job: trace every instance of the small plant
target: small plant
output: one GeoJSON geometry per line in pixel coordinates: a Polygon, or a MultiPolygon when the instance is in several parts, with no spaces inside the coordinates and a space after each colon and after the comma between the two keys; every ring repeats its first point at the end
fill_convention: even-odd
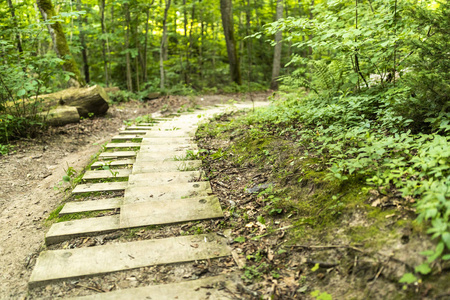
{"type": "Polygon", "coordinates": [[[81,174],[77,174],[79,173],[71,166],[70,167],[67,163],[67,169],[64,169],[64,170],[66,174],[62,178],[64,182],[69,183],[72,189],[81,181],[81,174]]]}
{"type": "Polygon", "coordinates": [[[326,292],[322,292],[318,290],[316,290],[312,292],[311,293],[310,295],[315,299],[318,300],[331,300],[333,299],[331,295],[326,292]]]}

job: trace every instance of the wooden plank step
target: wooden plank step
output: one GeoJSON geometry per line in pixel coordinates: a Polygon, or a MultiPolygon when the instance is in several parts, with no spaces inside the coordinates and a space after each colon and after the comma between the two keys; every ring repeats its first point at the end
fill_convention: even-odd
{"type": "Polygon", "coordinates": [[[61,242],[68,239],[83,236],[89,236],[108,233],[115,230],[154,225],[158,225],[217,218],[221,218],[223,215],[219,201],[216,197],[202,197],[183,199],[151,202],[128,204],[120,206],[120,215],[109,216],[93,218],[88,218],[57,223],[53,224],[46,235],[46,244],[48,245],[61,242]]]}
{"type": "Polygon", "coordinates": [[[186,198],[200,197],[204,197],[212,194],[211,186],[209,182],[191,182],[187,183],[178,183],[161,185],[155,186],[151,184],[147,186],[143,185],[129,187],[125,190],[124,199],[124,204],[143,202],[150,202],[170,200],[186,198]]]}
{"type": "Polygon", "coordinates": [[[211,277],[168,284],[154,285],[143,287],[118,290],[111,292],[103,293],[99,293],[87,296],[72,298],[72,300],[120,300],[124,299],[143,300],[150,299],[148,295],[151,295],[151,299],[166,300],[180,299],[181,300],[197,300],[201,299],[222,300],[227,300],[232,299],[229,292],[227,290],[235,290],[232,283],[234,280],[230,277],[222,275],[211,277]]]}
{"type": "Polygon", "coordinates": [[[141,143],[133,143],[129,142],[127,143],[110,143],[105,146],[107,148],[129,148],[140,147],[141,145],[141,143]]]}
{"type": "Polygon", "coordinates": [[[107,182],[105,183],[94,183],[80,184],[75,187],[75,189],[73,189],[72,194],[76,194],[90,192],[101,192],[114,191],[118,191],[125,190],[128,184],[127,182],[107,182]]]}
{"type": "Polygon", "coordinates": [[[104,199],[85,201],[69,202],[65,204],[63,208],[59,213],[60,217],[62,215],[77,213],[96,211],[111,210],[119,208],[123,201],[123,198],[110,198],[108,199],[104,199]]]}
{"type": "Polygon", "coordinates": [[[218,218],[224,217],[218,198],[214,196],[209,196],[207,197],[199,197],[174,200],[157,201],[127,204],[121,205],[120,220],[120,228],[128,228],[155,225],[159,225],[200,220],[218,218]]]}
{"type": "Polygon", "coordinates": [[[65,241],[65,240],[82,236],[90,236],[99,234],[103,234],[114,231],[119,229],[120,225],[120,220],[119,215],[114,215],[112,216],[107,216],[94,218],[90,218],[68,221],[66,222],[54,223],[50,228],[46,235],[45,239],[46,245],[49,245],[65,241]]]}
{"type": "Polygon", "coordinates": [[[132,174],[149,173],[159,172],[190,171],[198,170],[202,163],[202,162],[198,160],[192,161],[191,160],[187,161],[153,161],[150,165],[145,159],[145,157],[141,157],[133,166],[133,170],[132,174]]]}
{"type": "Polygon", "coordinates": [[[99,158],[105,159],[118,158],[132,157],[136,157],[136,151],[117,151],[115,152],[104,152],[99,155],[99,158]]]}
{"type": "Polygon", "coordinates": [[[150,131],[144,130],[122,130],[124,131],[119,131],[119,135],[143,135],[149,132],[150,131]]]}
{"type": "Polygon", "coordinates": [[[144,137],[141,135],[116,135],[118,136],[113,136],[111,140],[113,141],[118,140],[130,140],[137,139],[141,139],[144,137]]]}
{"type": "Polygon", "coordinates": [[[41,252],[37,260],[29,281],[29,286],[33,287],[41,285],[57,280],[76,278],[103,274],[112,272],[156,265],[185,262],[229,256],[232,252],[225,239],[214,234],[203,234],[192,236],[186,236],[106,245],[102,246],[75,249],[47,251],[41,252]]]}
{"type": "Polygon", "coordinates": [[[95,169],[100,168],[104,166],[115,167],[131,165],[132,165],[137,161],[134,159],[120,159],[122,160],[103,161],[98,161],[94,163],[91,165],[91,169],[95,169]]]}
{"type": "Polygon", "coordinates": [[[95,179],[116,178],[127,178],[132,173],[132,169],[112,169],[108,170],[102,170],[86,171],[83,177],[83,179],[87,180],[91,179],[95,179]]]}

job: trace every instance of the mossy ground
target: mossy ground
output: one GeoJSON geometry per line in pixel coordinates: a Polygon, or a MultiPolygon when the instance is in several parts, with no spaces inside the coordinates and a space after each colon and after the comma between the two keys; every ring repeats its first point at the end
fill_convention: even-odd
{"type": "Polygon", "coordinates": [[[249,289],[270,297],[289,299],[311,297],[313,291],[327,292],[335,299],[431,299],[440,295],[445,288],[435,278],[448,278],[448,273],[442,271],[442,265],[438,262],[433,276],[424,276],[414,285],[399,284],[399,279],[426,259],[418,253],[432,246],[422,227],[414,222],[415,214],[411,203],[393,195],[384,195],[367,184],[364,178],[354,176],[343,182],[331,177],[324,159],[311,153],[305,154],[305,149],[296,143],[295,136],[277,134],[263,125],[249,125],[235,116],[222,115],[199,129],[197,136],[203,166],[215,192],[222,202],[227,219],[224,226],[232,229],[235,236],[235,249],[245,261],[243,277],[247,283],[249,289]],[[265,188],[249,194],[248,189],[263,184],[265,188]]]}

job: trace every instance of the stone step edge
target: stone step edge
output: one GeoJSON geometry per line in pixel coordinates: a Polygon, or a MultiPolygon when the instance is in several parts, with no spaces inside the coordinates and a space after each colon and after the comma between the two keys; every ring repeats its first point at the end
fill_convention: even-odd
{"type": "Polygon", "coordinates": [[[150,294],[153,299],[230,299],[230,294],[226,293],[223,297],[217,298],[222,295],[214,295],[225,293],[225,288],[229,290],[236,290],[235,283],[238,280],[229,275],[219,275],[193,280],[189,280],[173,283],[152,285],[143,287],[123,289],[105,293],[101,293],[73,298],[69,298],[69,300],[92,300],[125,299],[146,299],[150,294]]]}
{"type": "Polygon", "coordinates": [[[96,211],[111,210],[119,208],[123,202],[123,198],[109,198],[107,199],[91,200],[87,201],[67,202],[59,213],[60,216],[77,213],[90,212],[96,211]]]}
{"type": "MultiPolygon", "coordinates": [[[[211,203],[209,207],[214,208],[214,205],[218,206],[214,212],[213,208],[209,214],[204,214],[199,216],[191,215],[186,218],[178,220],[174,219],[168,221],[164,221],[144,220],[141,222],[135,220],[134,224],[130,225],[126,220],[122,223],[123,216],[118,214],[117,215],[80,219],[56,223],[51,226],[45,237],[45,244],[49,245],[65,241],[65,240],[78,237],[93,236],[108,233],[116,230],[134,228],[156,225],[175,224],[185,222],[219,218],[223,217],[223,213],[221,212],[219,200],[216,196],[203,196],[190,198],[160,201],[159,205],[161,210],[160,213],[164,211],[164,205],[168,207],[175,204],[191,202],[194,204],[205,199],[211,203]]],[[[141,203],[120,205],[119,208],[128,206],[131,208],[146,205],[145,201],[141,203]]],[[[152,203],[147,204],[158,207],[158,203],[152,203]]]]}
{"type": "Polygon", "coordinates": [[[204,234],[138,241],[123,243],[117,243],[99,246],[73,249],[42,251],[38,257],[28,283],[29,289],[57,281],[87,277],[157,265],[190,262],[200,260],[231,256],[231,249],[227,242],[226,238],[222,237],[215,233],[204,234]]]}

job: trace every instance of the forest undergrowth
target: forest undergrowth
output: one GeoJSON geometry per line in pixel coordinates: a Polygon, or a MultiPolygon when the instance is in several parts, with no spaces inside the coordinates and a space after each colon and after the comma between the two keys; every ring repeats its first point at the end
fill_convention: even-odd
{"type": "Polygon", "coordinates": [[[295,93],[279,95],[268,108],[262,108],[237,117],[226,115],[218,117],[216,121],[203,126],[198,134],[200,154],[213,186],[227,205],[231,228],[236,232],[235,246],[245,259],[244,276],[250,289],[262,294],[283,297],[301,297],[305,295],[317,299],[425,299],[448,298],[450,231],[448,226],[450,159],[449,137],[441,127],[426,133],[415,130],[408,119],[400,115],[390,103],[389,91],[384,97],[370,91],[335,98],[295,93]],[[274,283],[283,282],[278,291],[270,290],[274,283]],[[224,193],[224,187],[229,187],[230,192],[224,193]]]}

